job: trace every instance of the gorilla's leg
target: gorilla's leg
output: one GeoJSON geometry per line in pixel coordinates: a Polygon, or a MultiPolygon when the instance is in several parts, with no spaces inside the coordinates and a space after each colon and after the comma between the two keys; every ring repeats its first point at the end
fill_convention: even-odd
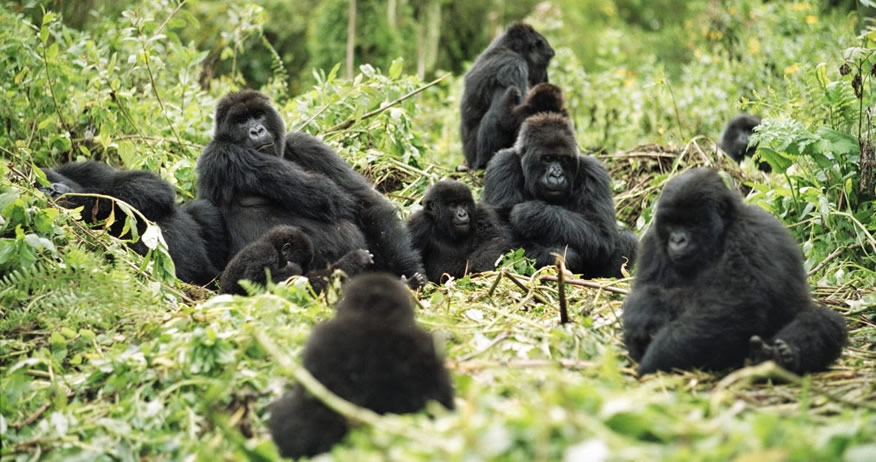
{"type": "Polygon", "coordinates": [[[753,336],[750,341],[751,355],[755,363],[771,360],[790,371],[800,374],[824,370],[839,357],[848,335],[844,318],[839,314],[825,307],[819,306],[801,312],[769,340],[765,341],[758,336],[753,336]]]}

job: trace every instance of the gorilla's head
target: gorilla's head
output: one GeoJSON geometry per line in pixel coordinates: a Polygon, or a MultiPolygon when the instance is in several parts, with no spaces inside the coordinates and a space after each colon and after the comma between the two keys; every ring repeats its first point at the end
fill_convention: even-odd
{"type": "Polygon", "coordinates": [[[452,240],[463,239],[470,234],[475,211],[475,204],[469,187],[463,183],[452,180],[444,180],[437,183],[430,188],[423,199],[424,212],[432,219],[439,232],[452,240]]]}
{"type": "Polygon", "coordinates": [[[338,317],[359,316],[363,318],[391,324],[412,324],[414,319],[414,312],[410,294],[408,290],[397,277],[387,273],[366,273],[354,277],[344,284],[342,297],[336,306],[338,317]]]}
{"type": "Polygon", "coordinates": [[[715,170],[699,168],[690,170],[669,181],[665,187],[658,202],[655,220],[652,226],[656,233],[659,246],[673,265],[683,272],[704,268],[717,259],[723,251],[724,237],[741,204],[738,195],[727,188],[715,170]]]}
{"type": "Polygon", "coordinates": [[[296,227],[283,225],[272,228],[265,237],[265,238],[277,252],[279,267],[298,267],[301,273],[305,272],[309,267],[314,257],[314,251],[312,240],[300,229],[296,227]]]}
{"type": "Polygon", "coordinates": [[[524,23],[513,23],[499,39],[502,45],[518,53],[527,61],[529,72],[529,81],[531,85],[547,81],[547,68],[550,61],[556,53],[549,44],[546,38],[529,25],[524,23]]]}
{"type": "Polygon", "coordinates": [[[218,104],[215,116],[214,139],[218,141],[247,147],[263,153],[282,157],[285,146],[285,125],[279,114],[271,104],[267,96],[255,90],[244,90],[226,95],[218,104]]]}
{"type": "Polygon", "coordinates": [[[761,123],[761,119],[751,115],[745,114],[740,114],[729,121],[721,137],[720,146],[727,154],[737,162],[741,162],[744,157],[752,156],[756,150],[756,146],[749,147],[749,137],[753,132],[755,127],[761,123]]]}
{"type": "Polygon", "coordinates": [[[567,112],[564,107],[564,99],[562,91],[558,86],[546,82],[542,82],[532,87],[527,94],[523,105],[528,106],[533,113],[544,112],[556,112],[567,116],[567,112]]]}
{"type": "Polygon", "coordinates": [[[559,204],[565,203],[574,189],[579,166],[579,156],[571,122],[560,113],[540,113],[526,119],[522,126],[517,140],[516,149],[520,153],[526,191],[530,196],[550,203],[559,204]]]}

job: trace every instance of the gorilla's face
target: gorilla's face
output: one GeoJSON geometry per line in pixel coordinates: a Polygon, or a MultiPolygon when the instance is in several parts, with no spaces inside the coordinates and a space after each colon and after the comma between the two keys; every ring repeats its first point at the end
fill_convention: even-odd
{"type": "Polygon", "coordinates": [[[431,216],[439,231],[454,240],[467,237],[470,233],[475,210],[475,204],[470,192],[466,186],[464,191],[440,186],[435,186],[424,200],[424,210],[431,216]]]}
{"type": "Polygon", "coordinates": [[[285,137],[285,128],[282,118],[264,96],[256,92],[246,90],[226,96],[217,108],[215,138],[240,146],[244,146],[265,154],[282,157],[284,149],[285,137]]]}
{"type": "Polygon", "coordinates": [[[576,168],[577,156],[556,152],[538,152],[541,150],[537,148],[524,155],[523,164],[526,187],[530,194],[539,199],[551,203],[560,203],[566,200],[572,191],[576,168]]]}
{"type": "Polygon", "coordinates": [[[524,56],[528,64],[529,81],[531,86],[541,82],[548,82],[547,66],[555,54],[554,50],[542,35],[533,31],[531,39],[524,54],[524,56]]]}

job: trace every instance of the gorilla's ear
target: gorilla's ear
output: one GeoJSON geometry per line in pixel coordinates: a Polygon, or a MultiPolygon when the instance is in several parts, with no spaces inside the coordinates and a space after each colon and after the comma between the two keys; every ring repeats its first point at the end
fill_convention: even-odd
{"type": "Polygon", "coordinates": [[[424,199],[422,202],[423,207],[427,214],[432,215],[434,214],[434,201],[432,200],[428,200],[424,199]]]}

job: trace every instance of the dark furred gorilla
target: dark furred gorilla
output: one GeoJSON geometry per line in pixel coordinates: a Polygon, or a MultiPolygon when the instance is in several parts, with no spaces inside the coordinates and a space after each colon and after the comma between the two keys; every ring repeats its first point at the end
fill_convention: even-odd
{"type": "MultiPolygon", "coordinates": [[[[720,140],[719,145],[732,159],[739,163],[746,157],[750,157],[756,152],[756,146],[749,146],[749,138],[753,132],[755,127],[761,123],[761,119],[752,115],[744,114],[740,114],[730,120],[726,126],[720,140]]],[[[770,172],[771,168],[767,162],[760,162],[758,167],[761,171],[770,172]]]]}
{"type": "Polygon", "coordinates": [[[631,357],[639,363],[639,375],[661,370],[701,368],[718,369],[742,366],[750,353],[756,361],[771,359],[795,373],[805,373],[824,369],[839,356],[848,335],[842,316],[813,302],[810,296],[799,249],[787,230],[775,217],[756,207],[743,204],[738,194],[729,190],[714,170],[696,169],[684,173],[667,184],[658,202],[655,220],[643,238],[635,283],[624,305],[624,340],[631,357]]]}
{"type": "Polygon", "coordinates": [[[474,202],[469,186],[457,181],[445,180],[437,183],[428,190],[423,200],[423,209],[412,215],[408,222],[408,228],[415,248],[419,250],[423,259],[427,277],[430,281],[439,282],[441,277],[445,273],[457,278],[464,276],[466,272],[480,272],[494,270],[496,262],[510,247],[502,232],[492,211],[485,207],[474,202]]]}
{"type": "Polygon", "coordinates": [[[312,266],[314,251],[312,240],[297,227],[281,225],[276,227],[260,238],[245,247],[229,262],[220,279],[220,286],[223,293],[246,294],[245,289],[237,283],[242,279],[264,285],[266,281],[266,269],[270,271],[271,278],[275,282],[283,281],[294,275],[306,275],[315,292],[322,292],[328,284],[331,274],[338,269],[351,277],[363,271],[374,262],[370,252],[360,249],[351,251],[328,268],[318,268],[312,266]]]}
{"type": "Polygon", "coordinates": [[[553,253],[565,255],[567,268],[586,277],[604,277],[619,276],[625,256],[631,266],[635,258],[637,239],[630,231],[618,231],[608,174],[602,165],[592,157],[579,155],[571,123],[562,114],[542,113],[529,117],[523,124],[515,147],[500,151],[488,165],[485,178],[484,201],[498,211],[500,217],[510,228],[512,235],[512,247],[524,247],[527,257],[534,258],[540,267],[556,263],[553,253]]]}
{"type": "Polygon", "coordinates": [[[313,268],[324,268],[353,250],[363,248],[373,252],[375,270],[388,271],[408,278],[411,285],[421,285],[425,280],[419,255],[412,249],[409,237],[393,206],[326,144],[308,134],[295,132],[286,135],[283,121],[266,97],[259,92],[246,90],[224,96],[216,108],[214,137],[197,162],[199,195],[217,205],[226,220],[232,255],[277,225],[296,225],[314,242],[313,268]]]}
{"type": "MultiPolygon", "coordinates": [[[[217,209],[206,201],[195,201],[179,208],[175,201],[175,193],[171,185],[152,172],[119,170],[101,162],[88,161],[61,165],[53,169],[43,169],[51,185],[41,189],[54,197],[67,193],[87,193],[111,196],[128,203],[160,227],[176,270],[176,276],[183,281],[200,285],[205,285],[218,276],[226,260],[227,248],[224,223],[217,209]]],[[[69,209],[83,206],[82,217],[86,223],[106,220],[115,209],[115,222],[108,228],[111,234],[120,238],[126,221],[124,214],[112,201],[89,196],[64,196],[60,202],[69,209]]],[[[148,248],[139,240],[130,246],[138,253],[146,255],[148,248]]],[[[145,223],[138,223],[138,230],[141,236],[145,229],[145,223]]]]}
{"type": "Polygon", "coordinates": [[[547,66],[555,53],[544,37],[527,24],[517,23],[510,26],[501,36],[497,37],[477,59],[465,76],[461,108],[461,133],[466,163],[470,168],[483,169],[494,154],[499,150],[510,146],[513,142],[506,144],[508,128],[503,126],[508,124],[507,109],[520,103],[521,96],[525,94],[531,86],[548,81],[547,66]]]}
{"type": "MultiPolygon", "coordinates": [[[[414,323],[414,311],[409,292],[396,278],[386,274],[364,274],[351,279],[344,287],[343,299],[338,303],[336,318],[315,327],[303,353],[303,366],[320,382],[340,397],[381,414],[415,412],[423,409],[427,401],[434,400],[453,410],[453,389],[450,376],[436,350],[432,336],[414,323]]],[[[268,423],[274,440],[284,457],[312,456],[327,451],[347,434],[348,426],[346,420],[310,395],[299,384],[294,389],[272,405],[268,423]]]]}

